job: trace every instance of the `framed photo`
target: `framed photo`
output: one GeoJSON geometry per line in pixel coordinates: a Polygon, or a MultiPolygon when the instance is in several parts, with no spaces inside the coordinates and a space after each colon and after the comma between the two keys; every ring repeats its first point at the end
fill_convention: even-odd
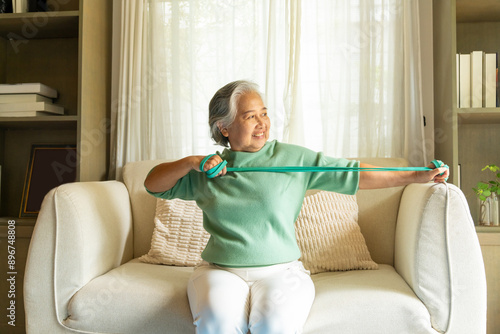
{"type": "Polygon", "coordinates": [[[76,151],[76,145],[32,145],[30,160],[27,168],[20,213],[20,217],[36,217],[39,213],[42,202],[46,194],[52,189],[62,184],[76,181],[77,158],[76,151]]]}

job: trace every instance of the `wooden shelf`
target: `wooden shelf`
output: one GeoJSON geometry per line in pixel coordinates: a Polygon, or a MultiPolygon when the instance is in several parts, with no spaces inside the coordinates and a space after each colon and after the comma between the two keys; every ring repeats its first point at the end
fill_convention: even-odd
{"type": "Polygon", "coordinates": [[[0,14],[0,37],[10,40],[21,40],[55,38],[73,38],[78,37],[79,25],[79,11],[61,11],[59,12],[44,12],[22,13],[10,13],[0,14]]]}
{"type": "Polygon", "coordinates": [[[53,116],[24,117],[0,117],[0,128],[7,129],[34,128],[76,128],[77,124],[78,116],[58,116],[53,116]]]}
{"type": "Polygon", "coordinates": [[[500,233],[500,227],[498,226],[477,226],[477,225],[475,226],[477,234],[478,233],[500,233]]]}
{"type": "Polygon", "coordinates": [[[487,22],[496,21],[500,20],[500,2],[497,0],[456,0],[456,20],[461,23],[466,22],[487,22]]]}
{"type": "Polygon", "coordinates": [[[461,124],[500,124],[500,108],[458,108],[457,110],[458,122],[461,124]]]}

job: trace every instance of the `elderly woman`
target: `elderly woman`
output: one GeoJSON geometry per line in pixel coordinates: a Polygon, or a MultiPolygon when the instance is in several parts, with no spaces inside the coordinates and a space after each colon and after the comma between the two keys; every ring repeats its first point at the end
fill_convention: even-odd
{"type": "MultiPolygon", "coordinates": [[[[150,172],[145,181],[145,188],[155,196],[167,199],[180,198],[186,200],[195,200],[203,211],[204,227],[211,235],[202,256],[204,261],[196,267],[188,284],[188,297],[197,333],[301,333],[314,299],[315,289],[308,272],[299,261],[300,253],[295,237],[294,224],[302,205],[306,189],[318,189],[354,195],[360,188],[376,188],[398,186],[416,182],[443,182],[448,175],[447,168],[437,168],[425,171],[329,172],[279,173],[229,172],[224,167],[215,178],[210,179],[199,169],[204,156],[189,156],[179,160],[158,165],[150,172]]],[[[226,160],[229,167],[310,166],[374,167],[354,161],[329,157],[302,147],[269,140],[270,123],[267,109],[255,84],[245,81],[237,81],[228,84],[216,92],[209,105],[209,121],[212,137],[217,143],[228,148],[207,159],[202,169],[206,171],[226,160]]]]}

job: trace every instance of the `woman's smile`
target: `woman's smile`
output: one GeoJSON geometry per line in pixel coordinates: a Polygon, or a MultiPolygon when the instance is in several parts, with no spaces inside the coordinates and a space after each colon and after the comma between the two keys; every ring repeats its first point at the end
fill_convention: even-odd
{"type": "Polygon", "coordinates": [[[267,109],[264,104],[259,94],[255,92],[250,92],[241,96],[237,108],[237,114],[234,121],[229,127],[221,129],[222,134],[228,138],[232,151],[258,152],[263,147],[269,138],[270,120],[267,113],[267,109]]]}

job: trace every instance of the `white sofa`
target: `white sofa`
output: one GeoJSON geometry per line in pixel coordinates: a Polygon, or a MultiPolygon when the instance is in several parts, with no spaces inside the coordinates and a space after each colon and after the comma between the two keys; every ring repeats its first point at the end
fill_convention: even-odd
{"type": "MultiPolygon", "coordinates": [[[[25,275],[25,297],[26,327],[28,333],[195,333],[185,288],[193,268],[145,264],[136,259],[149,251],[153,227],[156,199],[145,192],[143,182],[147,172],[160,161],[145,161],[126,165],[123,182],[114,181],[65,184],[51,191],[44,200],[31,242],[25,275]]],[[[304,333],[449,333],[480,334],[486,332],[486,286],[484,268],[480,248],[466,201],[461,191],[449,184],[448,215],[445,219],[447,197],[446,186],[429,183],[389,189],[359,191],[357,195],[359,207],[359,223],[372,257],[379,265],[379,270],[367,270],[321,273],[312,276],[316,289],[316,298],[305,327],[304,333]]],[[[399,159],[363,160],[376,165],[397,166],[402,164],[399,159]]]]}

